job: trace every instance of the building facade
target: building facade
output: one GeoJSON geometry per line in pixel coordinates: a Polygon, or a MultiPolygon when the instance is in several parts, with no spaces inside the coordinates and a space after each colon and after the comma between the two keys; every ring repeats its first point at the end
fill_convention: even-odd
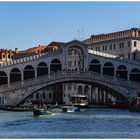
{"type": "Polygon", "coordinates": [[[106,53],[115,55],[119,57],[131,59],[135,59],[140,60],[140,29],[138,28],[133,28],[131,29],[117,32],[109,33],[105,34],[93,35],[88,39],[84,40],[84,43],[88,44],[88,48],[93,50],[106,53]]]}
{"type": "Polygon", "coordinates": [[[13,60],[14,51],[5,49],[0,49],[0,63],[8,62],[9,61],[13,60]]]}

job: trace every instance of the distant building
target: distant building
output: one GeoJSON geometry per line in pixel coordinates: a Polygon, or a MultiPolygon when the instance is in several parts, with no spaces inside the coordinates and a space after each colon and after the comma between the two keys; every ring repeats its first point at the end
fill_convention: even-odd
{"type": "Polygon", "coordinates": [[[44,52],[44,49],[48,46],[43,45],[39,45],[39,46],[27,49],[28,50],[24,50],[22,51],[18,50],[18,48],[15,49],[15,52],[13,56],[13,59],[17,59],[30,56],[33,55],[44,52]]]}
{"type": "Polygon", "coordinates": [[[65,43],[63,42],[54,42],[56,41],[52,42],[49,44],[47,46],[43,51],[43,52],[47,52],[54,51],[62,48],[60,47],[65,43]]]}
{"type": "Polygon", "coordinates": [[[99,52],[102,52],[119,56],[120,57],[122,57],[130,59],[139,59],[140,61],[140,29],[138,28],[132,28],[132,29],[120,31],[118,32],[108,33],[106,34],[92,35],[90,38],[83,41],[84,43],[88,44],[88,48],[99,52]]]}
{"type": "Polygon", "coordinates": [[[4,49],[0,49],[0,63],[4,63],[5,62],[10,61],[14,58],[13,57],[14,52],[11,50],[4,49]]]}

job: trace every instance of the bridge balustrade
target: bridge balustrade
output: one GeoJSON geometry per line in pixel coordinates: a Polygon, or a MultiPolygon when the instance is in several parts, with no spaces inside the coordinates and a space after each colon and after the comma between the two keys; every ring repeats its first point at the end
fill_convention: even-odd
{"type": "Polygon", "coordinates": [[[0,91],[1,93],[9,90],[12,90],[25,87],[37,85],[44,83],[55,83],[55,81],[60,82],[67,80],[69,80],[68,81],[73,79],[74,80],[81,80],[81,81],[86,79],[86,81],[92,82],[97,80],[97,83],[101,81],[107,84],[117,85],[123,87],[131,88],[136,89],[140,89],[140,84],[136,82],[131,82],[124,79],[120,79],[114,78],[110,76],[104,75],[98,74],[100,73],[85,71],[79,71],[73,72],[75,71],[69,72],[59,71],[59,72],[51,74],[52,75],[45,75],[35,78],[28,79],[23,81],[12,83],[0,86],[0,91]]]}
{"type": "Polygon", "coordinates": [[[36,55],[22,58],[10,61],[2,63],[1,65],[0,63],[0,67],[8,66],[11,65],[19,63],[21,63],[29,61],[35,60],[43,56],[44,54],[45,56],[45,53],[41,53],[41,54],[36,55]]]}
{"type": "Polygon", "coordinates": [[[101,52],[92,50],[89,49],[88,52],[93,54],[106,57],[111,58],[115,58],[119,56],[113,55],[106,53],[101,52]]]}

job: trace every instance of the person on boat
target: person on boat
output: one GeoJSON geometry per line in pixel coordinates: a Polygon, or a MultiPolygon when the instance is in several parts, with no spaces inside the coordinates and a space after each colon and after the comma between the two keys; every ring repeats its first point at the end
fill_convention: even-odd
{"type": "Polygon", "coordinates": [[[39,106],[35,105],[33,107],[34,110],[38,109],[38,107],[39,106]]]}
{"type": "Polygon", "coordinates": [[[51,105],[49,103],[47,106],[47,109],[51,109],[51,105]]]}

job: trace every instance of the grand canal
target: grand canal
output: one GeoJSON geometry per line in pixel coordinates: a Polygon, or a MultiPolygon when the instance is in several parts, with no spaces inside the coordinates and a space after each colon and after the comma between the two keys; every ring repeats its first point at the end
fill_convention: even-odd
{"type": "Polygon", "coordinates": [[[140,138],[140,113],[128,112],[127,110],[99,109],[84,109],[79,112],[71,113],[62,113],[61,110],[54,110],[55,113],[53,115],[41,118],[33,118],[32,116],[32,112],[16,112],[0,111],[0,138],[140,138]]]}

